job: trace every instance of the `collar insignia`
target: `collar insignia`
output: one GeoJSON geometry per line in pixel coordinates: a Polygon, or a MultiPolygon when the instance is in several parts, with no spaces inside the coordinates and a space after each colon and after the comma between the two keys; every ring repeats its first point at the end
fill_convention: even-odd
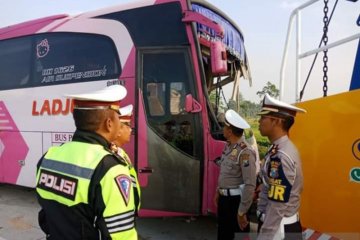
{"type": "Polygon", "coordinates": [[[272,146],[269,151],[270,155],[273,155],[277,153],[278,149],[278,145],[272,145],[272,146]]]}

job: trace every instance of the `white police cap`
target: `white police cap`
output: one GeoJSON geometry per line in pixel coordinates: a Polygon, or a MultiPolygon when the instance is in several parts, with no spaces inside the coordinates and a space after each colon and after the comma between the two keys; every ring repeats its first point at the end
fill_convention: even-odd
{"type": "Polygon", "coordinates": [[[262,109],[258,115],[278,114],[280,115],[287,116],[295,117],[297,112],[306,113],[306,110],[278,100],[273,98],[267,94],[265,94],[263,101],[262,109]]]}
{"type": "Polygon", "coordinates": [[[87,110],[98,109],[106,109],[110,108],[114,110],[119,111],[120,107],[120,100],[124,99],[128,91],[123,86],[119,85],[111,85],[113,86],[106,87],[102,89],[91,92],[79,94],[70,94],[65,96],[74,99],[74,108],[77,109],[87,110]]]}
{"type": "Polygon", "coordinates": [[[233,126],[237,128],[243,129],[247,129],[250,128],[250,125],[237,113],[233,110],[231,109],[229,110],[227,110],[225,114],[225,124],[227,124],[233,126]]]}
{"type": "Polygon", "coordinates": [[[119,110],[119,114],[120,114],[119,118],[121,122],[130,122],[133,111],[133,105],[131,104],[128,105],[124,107],[121,107],[119,110]]]}

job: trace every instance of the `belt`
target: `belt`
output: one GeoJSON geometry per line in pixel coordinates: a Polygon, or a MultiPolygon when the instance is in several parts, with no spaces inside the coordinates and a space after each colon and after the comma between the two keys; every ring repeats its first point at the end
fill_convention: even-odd
{"type": "Polygon", "coordinates": [[[285,225],[287,225],[295,223],[299,221],[299,214],[297,213],[290,217],[283,217],[280,224],[279,228],[278,228],[276,233],[274,239],[285,239],[285,225]]]}
{"type": "Polygon", "coordinates": [[[237,196],[241,195],[241,191],[240,188],[229,189],[225,189],[219,188],[221,189],[218,189],[220,195],[225,196],[237,196]]]}
{"type": "Polygon", "coordinates": [[[297,213],[292,216],[290,217],[283,217],[282,222],[285,225],[287,225],[295,223],[299,221],[299,214],[297,213]]]}

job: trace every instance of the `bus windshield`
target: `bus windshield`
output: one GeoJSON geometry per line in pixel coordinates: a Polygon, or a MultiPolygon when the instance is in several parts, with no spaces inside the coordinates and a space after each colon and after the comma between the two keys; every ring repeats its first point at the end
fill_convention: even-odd
{"type": "Polygon", "coordinates": [[[197,23],[196,28],[200,44],[202,61],[206,78],[206,82],[204,84],[204,91],[207,95],[208,99],[208,106],[210,118],[212,134],[215,138],[217,132],[221,132],[221,128],[223,120],[223,115],[226,109],[231,108],[239,111],[239,82],[241,77],[249,80],[251,85],[251,76],[244,44],[243,35],[237,26],[230,20],[224,18],[220,10],[193,3],[192,6],[193,11],[200,13],[218,24],[223,28],[224,34],[222,38],[218,37],[216,32],[211,28],[200,23],[197,23]],[[221,74],[217,74],[212,71],[210,61],[211,50],[210,49],[210,44],[215,41],[221,41],[226,49],[227,71],[221,74]]]}

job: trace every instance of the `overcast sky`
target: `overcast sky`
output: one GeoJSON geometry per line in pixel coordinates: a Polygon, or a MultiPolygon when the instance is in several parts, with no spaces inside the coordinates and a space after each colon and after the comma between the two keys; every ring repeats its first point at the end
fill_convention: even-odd
{"type": "MultiPolygon", "coordinates": [[[[219,8],[235,21],[242,30],[245,38],[245,45],[249,59],[254,85],[250,88],[247,81],[243,81],[240,86],[244,98],[256,102],[260,100],[256,94],[269,81],[279,87],[280,69],[290,14],[294,8],[306,2],[306,0],[207,0],[219,8]]],[[[0,8],[2,13],[0,17],[0,27],[6,26],[40,17],[63,13],[71,15],[117,4],[132,2],[132,0],[66,0],[56,1],[34,0],[16,0],[10,1],[0,0],[0,8]]],[[[329,53],[329,94],[348,90],[354,62],[357,41],[353,41],[347,45],[329,53]]],[[[355,24],[360,12],[360,1],[355,3],[344,0],[339,0],[329,31],[329,43],[360,32],[360,28],[355,24]]],[[[302,39],[303,44],[302,51],[307,51],[317,47],[322,34],[323,2],[319,1],[310,9],[305,10],[302,14],[302,39]]],[[[289,57],[292,61],[289,61],[286,73],[286,84],[284,100],[290,102],[295,102],[294,76],[294,49],[295,43],[294,34],[292,34],[289,57]]],[[[322,92],[322,71],[317,71],[310,80],[304,99],[321,96],[322,92]]],[[[309,63],[312,57],[308,57],[302,63],[302,81],[304,81],[309,68],[309,63]]],[[[318,59],[316,67],[321,69],[322,54],[318,59]]],[[[336,0],[329,0],[330,13],[336,0]]]]}

